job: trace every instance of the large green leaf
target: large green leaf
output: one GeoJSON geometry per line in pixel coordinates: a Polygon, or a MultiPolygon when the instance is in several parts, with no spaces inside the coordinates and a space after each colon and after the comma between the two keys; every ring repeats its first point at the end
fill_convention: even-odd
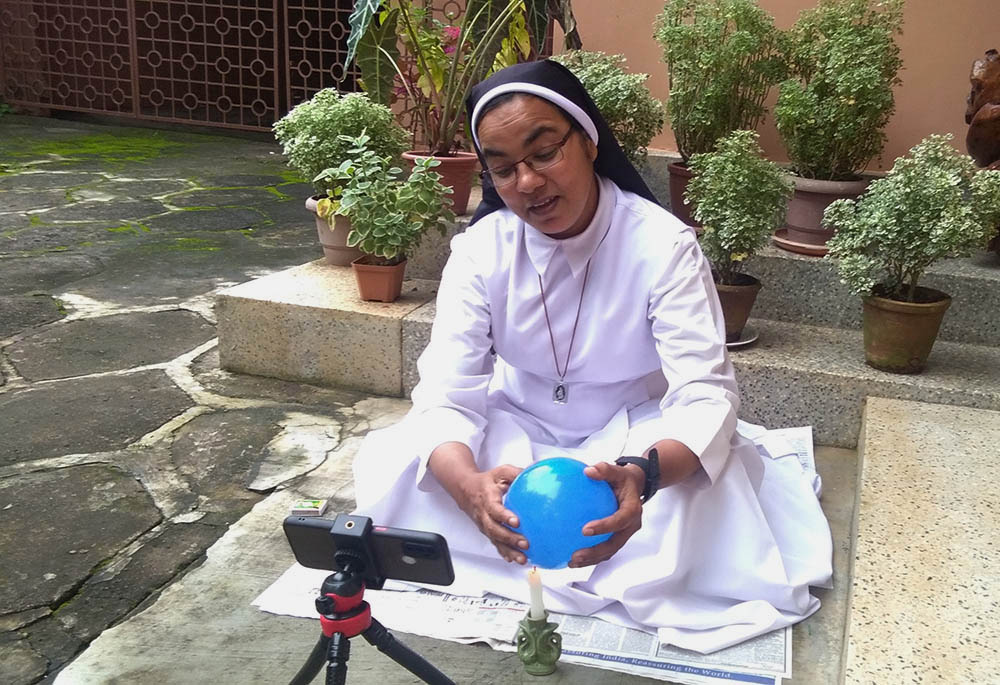
{"type": "Polygon", "coordinates": [[[383,0],[357,0],[353,11],[349,18],[349,23],[351,30],[348,40],[348,51],[345,64],[350,64],[355,55],[360,41],[367,31],[373,17],[379,10],[383,0]]]}
{"type": "Polygon", "coordinates": [[[507,36],[509,20],[503,22],[502,17],[510,4],[517,0],[468,0],[466,11],[468,19],[467,29],[478,58],[475,65],[469,65],[473,71],[469,83],[475,83],[483,79],[493,64],[502,44],[503,38],[507,36]]]}
{"type": "Polygon", "coordinates": [[[537,53],[541,54],[549,26],[549,15],[547,7],[547,0],[524,0],[526,20],[528,26],[533,48],[537,53]]]}
{"type": "Polygon", "coordinates": [[[387,13],[382,22],[371,21],[367,30],[358,44],[356,63],[360,70],[364,86],[372,101],[389,106],[392,101],[392,94],[396,70],[395,63],[399,62],[399,53],[396,32],[399,10],[394,9],[387,13]]]}

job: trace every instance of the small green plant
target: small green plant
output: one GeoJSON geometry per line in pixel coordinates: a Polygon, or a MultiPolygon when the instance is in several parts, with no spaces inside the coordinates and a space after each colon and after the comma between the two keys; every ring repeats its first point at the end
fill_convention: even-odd
{"type": "Polygon", "coordinates": [[[12,108],[0,98],[0,117],[1,117],[12,112],[12,108]]]}
{"type": "Polygon", "coordinates": [[[823,180],[852,180],[882,151],[885,140],[884,128],[895,109],[893,89],[900,81],[897,75],[901,62],[895,38],[901,32],[904,0],[821,0],[817,7],[803,12],[789,33],[789,60],[794,76],[781,84],[775,111],[776,124],[795,172],[802,177],[823,180]]]}
{"type": "Polygon", "coordinates": [[[407,148],[408,134],[396,121],[392,111],[387,107],[373,102],[363,93],[340,94],[335,89],[325,89],[318,92],[309,100],[299,104],[273,126],[275,135],[288,158],[288,163],[305,178],[313,179],[318,193],[326,195],[333,187],[334,179],[319,179],[320,172],[338,165],[347,158],[350,145],[344,139],[350,140],[366,131],[370,147],[376,154],[396,159],[407,148]]]}
{"type": "Polygon", "coordinates": [[[792,184],[779,166],[763,158],[756,131],[738,130],[718,140],[714,152],[699,154],[691,158],[690,165],[693,175],[686,192],[686,200],[695,205],[694,216],[704,226],[700,242],[705,255],[712,265],[718,282],[727,285],[742,285],[744,263],[765,245],[773,231],[784,223],[788,200],[792,193],[792,184]]]}
{"type": "Polygon", "coordinates": [[[565,66],[579,78],[602,114],[629,160],[634,163],[642,163],[646,157],[646,148],[652,138],[662,130],[664,123],[664,108],[662,103],[651,95],[645,84],[649,74],[630,74],[625,71],[625,58],[621,55],[608,55],[602,52],[575,50],[551,58],[565,66]]]}
{"type": "Polygon", "coordinates": [[[380,155],[370,147],[370,138],[364,133],[356,137],[343,136],[348,147],[348,157],[336,167],[325,170],[319,175],[325,182],[334,181],[339,187],[318,203],[318,214],[331,223],[336,215],[346,216],[352,223],[347,242],[350,247],[356,247],[371,257],[376,264],[393,265],[404,261],[419,244],[425,232],[434,227],[443,233],[454,219],[449,195],[453,190],[440,184],[440,175],[432,169],[440,163],[432,158],[422,158],[415,161],[414,169],[406,180],[399,180],[403,169],[393,166],[391,158],[380,155]]]}
{"type": "Polygon", "coordinates": [[[827,244],[830,250],[827,258],[835,260],[842,281],[856,294],[873,294],[907,302],[916,302],[918,279],[932,263],[944,257],[966,255],[985,246],[1000,218],[1000,171],[978,171],[972,159],[954,149],[950,143],[951,136],[932,135],[911,149],[908,156],[899,158],[885,177],[872,182],[866,193],[857,200],[839,200],[827,207],[823,223],[836,229],[836,235],[827,244]]]}
{"type": "Polygon", "coordinates": [[[693,154],[710,152],[718,138],[738,129],[755,129],[765,114],[764,100],[770,88],[786,77],[787,71],[781,48],[782,34],[774,25],[773,19],[752,0],[668,0],[657,20],[654,37],[661,46],[669,77],[668,117],[681,155],[686,162],[693,154]]]}

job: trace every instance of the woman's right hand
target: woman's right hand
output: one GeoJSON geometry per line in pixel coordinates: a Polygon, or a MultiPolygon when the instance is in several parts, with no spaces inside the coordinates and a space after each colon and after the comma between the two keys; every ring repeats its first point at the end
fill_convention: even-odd
{"type": "Polygon", "coordinates": [[[506,526],[517,527],[519,523],[517,516],[503,506],[503,498],[509,488],[510,484],[522,469],[509,465],[501,465],[491,470],[468,475],[463,480],[457,503],[464,513],[468,515],[481,531],[494,545],[502,558],[509,562],[525,564],[527,560],[523,550],[529,546],[526,538],[511,530],[506,526]]]}

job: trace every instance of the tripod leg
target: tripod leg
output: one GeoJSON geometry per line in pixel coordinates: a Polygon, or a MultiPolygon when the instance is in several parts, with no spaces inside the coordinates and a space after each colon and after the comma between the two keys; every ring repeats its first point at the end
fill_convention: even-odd
{"type": "Polygon", "coordinates": [[[289,685],[309,685],[321,669],[325,661],[330,638],[321,633],[319,639],[315,645],[306,662],[300,669],[298,673],[294,676],[289,685]]]}
{"type": "Polygon", "coordinates": [[[347,664],[350,653],[350,642],[348,637],[338,632],[330,638],[327,655],[326,685],[346,685],[347,671],[347,664]]]}
{"type": "Polygon", "coordinates": [[[370,626],[360,634],[380,651],[430,685],[455,685],[455,683],[418,654],[399,641],[380,623],[373,616],[370,626]]]}

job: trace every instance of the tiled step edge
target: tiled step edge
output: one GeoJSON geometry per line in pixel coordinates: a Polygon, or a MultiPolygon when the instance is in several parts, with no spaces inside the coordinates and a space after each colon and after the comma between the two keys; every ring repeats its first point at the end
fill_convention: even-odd
{"type": "Polygon", "coordinates": [[[1000,663],[995,647],[1000,641],[1000,608],[995,599],[1000,591],[1000,512],[995,505],[995,494],[1000,484],[1000,463],[996,446],[1000,443],[1000,412],[877,398],[869,399],[866,409],[859,473],[856,542],[844,663],[846,684],[921,682],[994,683],[1000,663]]]}

